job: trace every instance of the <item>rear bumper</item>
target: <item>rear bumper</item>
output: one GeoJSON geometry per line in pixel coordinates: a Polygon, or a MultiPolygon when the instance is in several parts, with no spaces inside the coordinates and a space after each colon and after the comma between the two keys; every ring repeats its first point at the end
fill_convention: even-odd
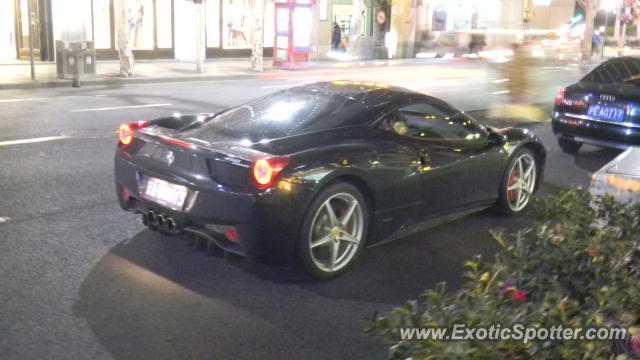
{"type": "Polygon", "coordinates": [[[289,264],[293,258],[299,226],[306,209],[313,196],[313,189],[282,180],[273,187],[265,190],[251,193],[234,191],[220,185],[212,189],[205,189],[149,167],[142,168],[131,162],[117,150],[115,158],[115,177],[117,194],[120,205],[124,210],[142,214],[144,223],[150,225],[148,217],[149,212],[175,221],[175,230],[170,230],[165,226],[163,230],[179,234],[190,234],[205,238],[227,251],[260,261],[270,263],[289,264]],[[140,183],[145,176],[151,176],[188,187],[189,192],[183,210],[174,210],[143,198],[140,193],[140,183]],[[237,241],[230,241],[224,233],[224,229],[234,227],[237,234],[237,241]],[[125,199],[125,189],[129,197],[125,199]]]}
{"type": "Polygon", "coordinates": [[[595,121],[584,118],[578,118],[559,113],[554,113],[552,120],[552,127],[554,134],[558,137],[567,137],[572,138],[576,141],[600,146],[625,149],[631,146],[636,146],[640,145],[640,127],[636,126],[628,126],[621,124],[617,124],[595,121]]]}

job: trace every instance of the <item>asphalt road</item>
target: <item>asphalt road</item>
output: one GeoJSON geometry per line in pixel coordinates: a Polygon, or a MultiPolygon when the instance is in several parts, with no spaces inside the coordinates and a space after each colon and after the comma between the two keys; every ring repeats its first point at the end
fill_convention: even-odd
{"type": "MultiPolygon", "coordinates": [[[[282,88],[319,79],[339,78],[396,83],[439,96],[483,118],[485,109],[502,101],[501,76],[482,62],[451,61],[411,62],[387,68],[338,70],[334,73],[293,73],[257,80],[175,83],[0,92],[0,359],[385,359],[385,345],[363,334],[364,318],[377,310],[386,311],[444,280],[453,288],[460,285],[463,262],[478,252],[490,258],[497,248],[487,230],[500,225],[514,230],[530,222],[528,214],[508,219],[483,212],[437,226],[429,231],[366,250],[358,263],[346,275],[329,282],[313,282],[289,269],[274,268],[219,254],[210,255],[190,243],[145,230],[137,216],[119,210],[114,193],[112,157],[116,141],[114,131],[121,122],[152,118],[178,112],[215,111],[282,88]]],[[[524,123],[540,135],[549,151],[544,191],[589,183],[589,175],[614,157],[618,152],[587,147],[576,157],[560,153],[547,123],[524,123]]],[[[541,68],[534,73],[540,90],[529,102],[550,104],[557,88],[575,81],[587,68],[569,66],[541,68]]]]}

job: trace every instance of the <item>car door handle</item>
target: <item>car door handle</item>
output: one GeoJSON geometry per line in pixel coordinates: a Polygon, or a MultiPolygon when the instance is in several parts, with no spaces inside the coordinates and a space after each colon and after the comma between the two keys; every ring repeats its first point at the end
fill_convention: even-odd
{"type": "Polygon", "coordinates": [[[422,165],[428,164],[430,162],[430,158],[429,153],[425,152],[421,152],[419,155],[419,160],[422,165]]]}

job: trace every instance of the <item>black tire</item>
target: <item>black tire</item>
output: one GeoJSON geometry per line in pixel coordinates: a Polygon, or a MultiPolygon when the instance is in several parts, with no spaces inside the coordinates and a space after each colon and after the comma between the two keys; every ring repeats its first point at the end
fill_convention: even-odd
{"type": "Polygon", "coordinates": [[[571,154],[576,154],[579,150],[582,145],[582,143],[581,142],[577,142],[573,140],[568,138],[564,138],[560,137],[559,139],[558,137],[558,143],[563,152],[571,154]]]}
{"type": "Polygon", "coordinates": [[[503,215],[510,216],[520,213],[526,209],[534,192],[537,187],[537,182],[539,178],[539,163],[534,153],[530,150],[526,148],[521,148],[512,154],[500,183],[498,200],[494,206],[494,210],[503,215]],[[527,187],[530,191],[527,196],[525,205],[520,208],[519,206],[514,207],[514,193],[518,190],[509,190],[510,185],[515,185],[516,176],[517,178],[518,176],[517,172],[514,176],[514,167],[517,167],[516,162],[523,157],[528,160],[532,161],[534,167],[533,172],[533,184],[527,183],[527,187]]]}
{"type": "MultiPolygon", "coordinates": [[[[319,280],[328,280],[336,277],[347,271],[358,258],[367,239],[369,223],[369,211],[366,199],[356,187],[346,182],[337,182],[323,189],[312,202],[307,210],[300,229],[296,249],[298,263],[309,275],[319,280]],[[337,219],[341,209],[341,202],[346,201],[343,207],[347,206],[346,200],[341,197],[355,199],[360,212],[354,209],[346,227],[353,227],[352,232],[357,232],[359,228],[360,239],[357,245],[350,242],[333,239],[338,245],[338,251],[344,245],[345,253],[349,252],[350,256],[345,258],[345,263],[335,270],[323,269],[318,264],[318,252],[324,250],[324,246],[329,247],[333,246],[334,242],[329,242],[325,245],[321,245],[312,251],[311,247],[312,241],[334,234],[333,229],[327,234],[323,236],[319,235],[319,231],[324,231],[328,226],[320,226],[322,220],[329,217],[325,203],[329,201],[329,205],[334,211],[334,215],[337,219]],[[361,214],[361,220],[356,221],[357,214],[361,214]]],[[[333,264],[337,264],[334,257],[333,264]]],[[[331,252],[334,248],[326,250],[331,252]]]]}

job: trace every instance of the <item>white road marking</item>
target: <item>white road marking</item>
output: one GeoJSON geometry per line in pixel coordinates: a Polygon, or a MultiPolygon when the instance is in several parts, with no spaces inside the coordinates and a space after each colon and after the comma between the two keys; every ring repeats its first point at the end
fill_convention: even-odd
{"type": "MultiPolygon", "coordinates": [[[[0,100],[0,103],[12,103],[17,102],[38,101],[44,100],[63,99],[67,99],[71,97],[82,97],[82,95],[66,95],[68,96],[54,97],[47,97],[25,98],[3,99],[0,100]]],[[[109,95],[103,94],[99,94],[93,96],[97,97],[106,97],[109,95]]]]}
{"type": "Polygon", "coordinates": [[[509,90],[505,90],[503,91],[498,91],[491,93],[495,95],[499,94],[503,94],[511,92],[509,90]]]}
{"type": "Polygon", "coordinates": [[[33,143],[52,141],[66,139],[71,137],[69,136],[51,136],[49,137],[45,137],[26,139],[16,140],[6,141],[0,142],[0,147],[5,146],[33,143]]]}
{"type": "Polygon", "coordinates": [[[115,110],[130,109],[140,108],[159,107],[168,106],[173,105],[168,103],[164,103],[162,104],[152,104],[140,105],[124,106],[110,107],[96,108],[82,109],[78,109],[70,110],[70,112],[80,112],[103,111],[115,110]]]}
{"type": "Polygon", "coordinates": [[[26,98],[8,99],[4,99],[0,100],[0,103],[23,102],[26,101],[35,101],[42,100],[53,99],[49,97],[40,97],[38,98],[26,98]]]}
{"type": "Polygon", "coordinates": [[[0,216],[0,223],[7,222],[12,218],[9,217],[4,217],[0,216]]]}

